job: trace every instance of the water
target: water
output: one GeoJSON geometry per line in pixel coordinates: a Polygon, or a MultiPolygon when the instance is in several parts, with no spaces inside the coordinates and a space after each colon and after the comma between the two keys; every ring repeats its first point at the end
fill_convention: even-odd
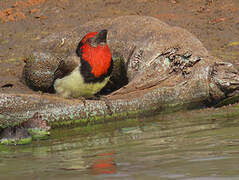
{"type": "Polygon", "coordinates": [[[239,180],[239,116],[226,110],[214,111],[209,111],[196,111],[182,112],[166,115],[158,115],[150,118],[140,117],[133,119],[86,127],[79,127],[71,129],[52,130],[52,134],[49,140],[34,142],[33,144],[24,146],[0,146],[0,180],[30,179],[41,180],[82,180],[86,179],[105,180],[154,180],[158,179],[167,180],[239,180]]]}

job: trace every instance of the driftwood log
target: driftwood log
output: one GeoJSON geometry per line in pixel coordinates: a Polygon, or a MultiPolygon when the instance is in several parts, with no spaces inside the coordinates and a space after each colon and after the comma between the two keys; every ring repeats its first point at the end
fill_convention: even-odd
{"type": "Polygon", "coordinates": [[[239,94],[239,74],[232,64],[220,60],[210,55],[199,40],[185,29],[170,26],[153,17],[131,16],[124,16],[111,19],[102,19],[84,24],[77,27],[70,32],[61,32],[53,34],[41,40],[35,50],[28,57],[23,72],[23,76],[24,80],[29,87],[37,91],[50,91],[54,80],[54,74],[58,66],[60,61],[64,60],[66,65],[73,62],[76,47],[81,38],[88,32],[104,29],[108,29],[108,42],[113,54],[115,66],[110,84],[104,90],[105,96],[99,100],[64,99],[54,94],[37,92],[33,93],[4,93],[0,94],[0,128],[5,128],[21,124],[34,118],[52,124],[61,124],[77,122],[82,123],[92,122],[110,119],[116,119],[127,116],[134,116],[141,113],[145,113],[160,112],[168,110],[197,108],[216,105],[220,103],[228,101],[230,103],[238,100],[239,94]]]}

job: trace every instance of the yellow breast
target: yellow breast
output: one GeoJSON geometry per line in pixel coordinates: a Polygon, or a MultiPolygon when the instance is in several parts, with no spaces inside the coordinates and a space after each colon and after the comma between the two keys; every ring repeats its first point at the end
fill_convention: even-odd
{"type": "Polygon", "coordinates": [[[83,78],[79,71],[79,67],[77,67],[67,76],[61,79],[56,79],[54,85],[54,87],[56,91],[56,93],[63,97],[67,98],[70,97],[78,98],[79,97],[91,97],[98,92],[105,86],[109,79],[109,77],[105,78],[105,80],[101,82],[91,83],[85,83],[83,78]]]}

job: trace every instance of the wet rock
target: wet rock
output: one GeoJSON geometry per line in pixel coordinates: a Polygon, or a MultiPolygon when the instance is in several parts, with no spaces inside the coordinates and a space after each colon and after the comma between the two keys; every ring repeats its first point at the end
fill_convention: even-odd
{"type": "MultiPolygon", "coordinates": [[[[32,139],[46,139],[48,138],[50,134],[49,129],[50,131],[50,127],[48,126],[46,121],[42,120],[40,115],[36,112],[33,116],[26,121],[23,122],[14,126],[9,125],[11,126],[5,128],[0,131],[0,144],[11,145],[20,145],[27,144],[31,143],[32,139]]],[[[12,119],[16,121],[16,117],[10,116],[8,116],[8,119],[12,119]]],[[[3,118],[5,117],[0,117],[3,118]]]]}
{"type": "Polygon", "coordinates": [[[22,127],[9,127],[2,130],[1,135],[0,144],[11,145],[20,145],[27,144],[31,143],[32,139],[27,130],[22,127]]]}

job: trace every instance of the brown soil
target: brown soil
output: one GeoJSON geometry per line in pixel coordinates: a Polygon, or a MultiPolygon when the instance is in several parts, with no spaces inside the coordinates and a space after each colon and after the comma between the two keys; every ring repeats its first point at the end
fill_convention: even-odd
{"type": "Polygon", "coordinates": [[[21,83],[20,79],[26,55],[36,47],[39,40],[40,39],[54,32],[71,29],[84,23],[98,18],[122,16],[123,15],[145,15],[155,17],[171,25],[183,27],[191,32],[200,39],[211,54],[225,61],[233,62],[238,70],[239,68],[239,5],[239,1],[235,0],[229,0],[225,1],[213,0],[145,0],[93,0],[89,1],[79,0],[24,0],[20,1],[10,0],[0,0],[0,92],[11,92],[12,86],[15,86],[15,90],[22,92],[32,92],[28,88],[21,83]]]}

